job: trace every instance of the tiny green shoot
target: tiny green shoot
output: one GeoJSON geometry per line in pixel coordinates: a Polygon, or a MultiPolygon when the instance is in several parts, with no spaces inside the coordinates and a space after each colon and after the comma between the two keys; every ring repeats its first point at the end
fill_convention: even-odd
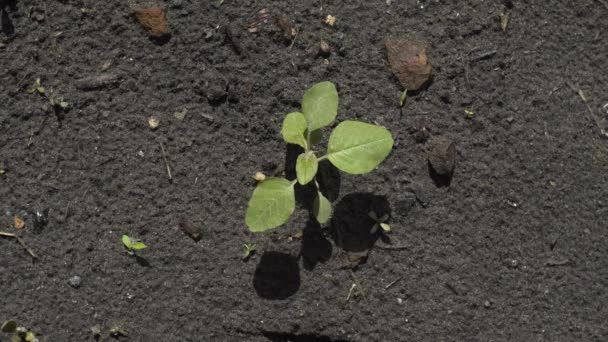
{"type": "Polygon", "coordinates": [[[245,261],[249,259],[250,257],[254,255],[257,250],[256,248],[256,244],[254,243],[244,243],[245,251],[242,258],[245,261]]]}
{"type": "Polygon", "coordinates": [[[333,124],[338,113],[338,91],[333,83],[325,81],[314,85],[304,93],[300,111],[287,114],[282,125],[281,134],[286,143],[298,145],[304,150],[296,159],[296,179],[292,181],[282,178],[268,178],[258,183],[248,204],[245,220],[249,229],[254,232],[262,232],[281,226],[287,222],[295,209],[295,185],[313,184],[317,190],[313,205],[313,215],[320,224],[325,224],[331,219],[332,213],[331,203],[322,193],[316,179],[319,163],[325,159],[342,171],[353,175],[369,173],[379,166],[391,152],[394,142],[391,133],[384,127],[357,121],[346,120],[336,125],[329,137],[327,151],[324,155],[317,156],[318,151],[312,147],[321,141],[322,134],[321,129],[333,124]]]}
{"type": "Polygon", "coordinates": [[[407,94],[408,90],[406,88],[402,93],[400,97],[400,107],[403,107],[406,102],[407,98],[407,94]]]}
{"type": "Polygon", "coordinates": [[[28,329],[23,327],[17,326],[15,321],[11,320],[4,322],[0,328],[1,332],[9,333],[13,334],[11,340],[13,342],[39,342],[34,333],[28,329]]]}
{"type": "Polygon", "coordinates": [[[389,217],[387,213],[379,218],[378,218],[377,214],[373,211],[369,211],[368,215],[371,219],[375,221],[375,223],[370,232],[371,234],[375,234],[378,230],[380,227],[384,232],[389,232],[391,229],[390,225],[386,223],[389,217]]]}
{"type": "Polygon", "coordinates": [[[474,110],[465,109],[464,111],[465,113],[468,117],[468,118],[472,118],[476,115],[475,114],[474,110]]]}
{"type": "Polygon", "coordinates": [[[141,250],[147,248],[147,247],[143,242],[131,239],[128,235],[127,236],[126,234],[122,236],[122,242],[125,248],[127,249],[127,253],[131,255],[134,255],[136,251],[141,250]]]}
{"type": "Polygon", "coordinates": [[[120,327],[116,326],[110,329],[110,336],[114,338],[124,337],[128,337],[129,334],[128,331],[120,327]]]}
{"type": "Polygon", "coordinates": [[[64,100],[63,96],[60,96],[53,92],[52,89],[48,91],[45,88],[41,83],[40,78],[37,78],[35,81],[33,86],[26,91],[31,94],[36,93],[44,96],[48,99],[50,103],[53,108],[59,108],[63,110],[67,109],[71,105],[66,101],[64,100]]]}

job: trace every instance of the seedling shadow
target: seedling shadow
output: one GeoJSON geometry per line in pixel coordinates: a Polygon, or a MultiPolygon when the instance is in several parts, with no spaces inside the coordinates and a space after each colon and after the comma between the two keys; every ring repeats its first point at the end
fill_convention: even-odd
{"type": "Polygon", "coordinates": [[[428,162],[428,166],[429,174],[435,185],[435,186],[439,188],[444,187],[448,187],[452,184],[451,183],[454,173],[454,167],[449,173],[445,174],[438,174],[433,168],[430,162],[428,162]]]}
{"type": "Polygon", "coordinates": [[[363,252],[371,249],[377,240],[382,234],[380,229],[372,235],[371,230],[375,223],[373,219],[369,217],[369,212],[374,211],[378,217],[386,215],[390,217],[391,211],[390,205],[386,197],[367,193],[355,193],[347,195],[339,202],[334,206],[334,214],[331,221],[332,225],[331,236],[337,246],[348,252],[363,252]]]}
{"type": "Polygon", "coordinates": [[[0,19],[1,23],[1,30],[8,38],[12,38],[15,32],[15,28],[13,23],[8,13],[9,11],[13,12],[17,11],[16,0],[0,0],[0,7],[1,15],[0,19]]]}
{"type": "Polygon", "coordinates": [[[325,263],[331,258],[333,249],[332,245],[323,234],[321,227],[318,222],[317,223],[313,217],[310,217],[303,232],[300,255],[303,261],[303,265],[306,270],[312,271],[318,263],[325,263]]]}
{"type": "Polygon", "coordinates": [[[261,257],[260,261],[256,269],[253,280],[253,286],[259,296],[265,299],[274,300],[278,300],[285,299],[295,294],[299,289],[301,283],[297,258],[285,253],[269,251],[264,253],[261,257]]]}
{"type": "Polygon", "coordinates": [[[145,258],[139,255],[135,254],[134,257],[136,261],[140,266],[147,267],[151,267],[151,265],[149,261],[145,258]]]}

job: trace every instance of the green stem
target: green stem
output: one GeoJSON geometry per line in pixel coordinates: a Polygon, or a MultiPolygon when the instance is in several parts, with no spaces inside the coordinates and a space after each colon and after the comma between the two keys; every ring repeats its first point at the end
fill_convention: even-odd
{"type": "Polygon", "coordinates": [[[327,154],[323,156],[318,158],[318,162],[321,162],[323,160],[328,159],[328,155],[327,154]]]}

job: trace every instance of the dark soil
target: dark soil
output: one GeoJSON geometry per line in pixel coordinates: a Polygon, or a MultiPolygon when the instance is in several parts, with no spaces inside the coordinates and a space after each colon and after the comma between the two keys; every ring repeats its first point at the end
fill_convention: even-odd
{"type": "Polygon", "coordinates": [[[608,144],[577,91],[581,89],[601,125],[605,125],[608,82],[606,0],[556,1],[437,1],[433,0],[313,1],[225,0],[221,7],[214,1],[172,0],[165,3],[171,36],[150,40],[125,1],[63,0],[59,1],[1,0],[0,67],[0,187],[1,229],[11,233],[14,214],[24,217],[27,226],[17,233],[40,258],[34,260],[11,238],[0,238],[0,320],[13,319],[39,333],[43,342],[92,341],[91,326],[100,325],[104,341],[113,326],[128,329],[130,341],[608,341],[608,144]],[[375,172],[364,176],[339,175],[326,164],[328,194],[337,212],[328,228],[310,223],[306,189],[298,189],[300,205],[286,226],[266,234],[250,234],[244,223],[245,208],[255,185],[252,176],[256,171],[279,176],[290,170],[288,150],[278,131],[284,114],[297,110],[304,90],[323,79],[337,83],[340,97],[339,120],[353,119],[385,125],[395,136],[395,150],[375,172]],[[427,88],[409,95],[403,110],[398,107],[402,88],[387,66],[383,40],[387,35],[412,34],[427,40],[434,78],[427,88]],[[416,130],[426,126],[431,136],[456,142],[456,162],[452,177],[445,184],[434,181],[427,162],[427,144],[415,143],[416,130]],[[300,30],[292,47],[271,18],[256,34],[246,30],[252,16],[266,6],[273,15],[286,14],[300,30]],[[364,214],[375,206],[386,206],[393,231],[382,238],[363,234],[373,223],[364,214]],[[68,111],[54,110],[44,96],[27,92],[36,79],[70,103],[68,111]],[[149,244],[137,259],[126,254],[119,238],[124,232],[149,244]],[[372,245],[367,261],[351,273],[346,252],[360,252],[372,245]],[[204,233],[198,243],[179,228],[184,216],[204,233]],[[322,38],[332,47],[328,63],[314,55],[322,38]],[[244,242],[257,242],[258,253],[245,262],[241,261],[244,242]],[[34,226],[35,211],[49,208],[48,223],[34,226]],[[335,239],[335,228],[350,230],[350,244],[335,239]],[[346,299],[355,276],[365,292],[346,299]],[[151,114],[160,117],[160,127],[153,132],[146,123],[151,114]],[[501,31],[499,13],[510,14],[507,32],[501,31]],[[334,28],[322,23],[328,13],[337,17],[334,28]],[[168,179],[161,142],[173,175],[168,179]],[[76,275],[83,281],[76,289],[68,281],[76,275]],[[289,239],[304,228],[303,240],[289,239]],[[173,115],[187,108],[183,122],[173,115]]]}

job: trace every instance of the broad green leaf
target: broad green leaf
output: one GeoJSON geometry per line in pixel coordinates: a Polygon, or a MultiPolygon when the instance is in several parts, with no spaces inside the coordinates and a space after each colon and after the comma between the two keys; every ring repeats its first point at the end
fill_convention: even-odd
{"type": "Polygon", "coordinates": [[[134,250],[140,250],[148,247],[142,242],[136,242],[132,244],[130,248],[134,250]]]}
{"type": "Polygon", "coordinates": [[[122,241],[126,248],[131,248],[132,243],[128,235],[123,235],[122,237],[122,241]]]}
{"type": "Polygon", "coordinates": [[[311,150],[310,152],[300,154],[297,159],[296,164],[296,171],[298,182],[302,185],[309,183],[313,179],[317,172],[318,168],[318,162],[317,158],[311,150]]]}
{"type": "Polygon", "coordinates": [[[331,217],[332,213],[332,208],[331,203],[322,193],[318,191],[317,196],[314,200],[313,205],[313,213],[316,219],[320,224],[324,224],[328,222],[331,217]]]}
{"type": "Polygon", "coordinates": [[[4,332],[9,333],[15,332],[17,328],[17,325],[15,321],[10,320],[3,323],[0,329],[0,331],[4,332]]]}
{"type": "Polygon", "coordinates": [[[289,114],[285,117],[281,131],[283,138],[286,142],[299,145],[304,148],[306,148],[306,138],[304,134],[307,128],[307,124],[306,119],[302,113],[295,112],[289,114]]]}
{"type": "Polygon", "coordinates": [[[338,103],[338,94],[335,85],[327,80],[316,84],[305,93],[302,100],[302,112],[308,123],[308,128],[313,131],[331,124],[337,115],[338,103]]]}
{"type": "Polygon", "coordinates": [[[293,184],[288,180],[280,178],[268,178],[264,181],[260,182],[254,191],[251,199],[250,199],[246,213],[246,224],[252,232],[260,232],[275,228],[287,222],[295,208],[295,196],[293,184]]]}
{"type": "Polygon", "coordinates": [[[329,139],[327,157],[338,169],[351,174],[362,174],[370,172],[382,162],[387,157],[391,150],[393,145],[393,139],[391,133],[385,128],[378,126],[356,121],[344,121],[337,126],[332,132],[329,139]]]}

